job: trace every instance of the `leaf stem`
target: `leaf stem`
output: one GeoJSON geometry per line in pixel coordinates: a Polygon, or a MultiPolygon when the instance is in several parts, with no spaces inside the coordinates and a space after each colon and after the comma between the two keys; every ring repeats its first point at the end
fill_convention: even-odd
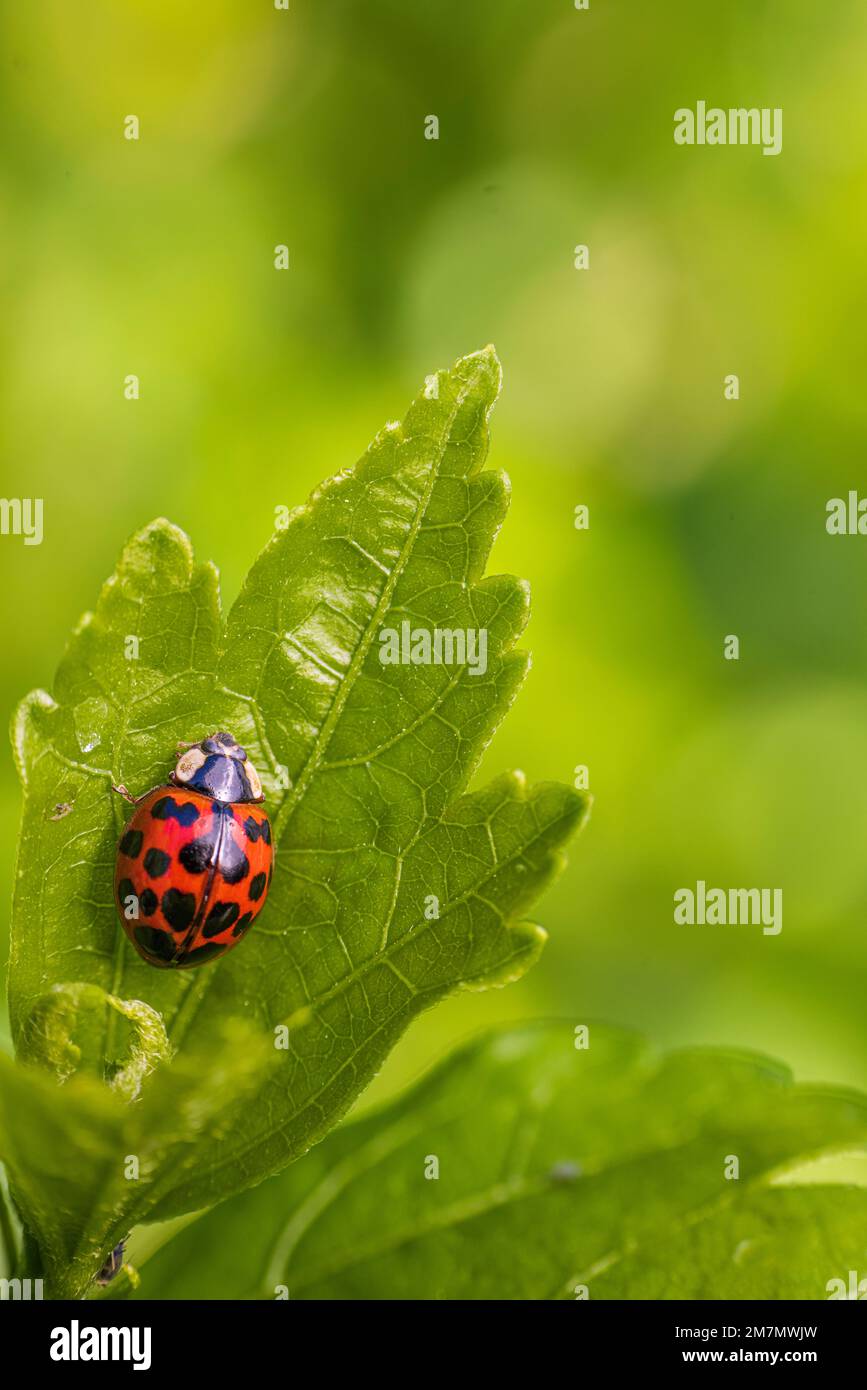
{"type": "Polygon", "coordinates": [[[10,1272],[16,1270],[20,1257],[19,1240],[15,1229],[9,1204],[11,1200],[4,1186],[0,1185],[0,1238],[5,1252],[7,1265],[10,1272]]]}
{"type": "Polygon", "coordinates": [[[35,1238],[27,1228],[23,1226],[22,1233],[22,1240],[15,1271],[15,1277],[36,1279],[44,1277],[44,1267],[41,1250],[35,1238]]]}

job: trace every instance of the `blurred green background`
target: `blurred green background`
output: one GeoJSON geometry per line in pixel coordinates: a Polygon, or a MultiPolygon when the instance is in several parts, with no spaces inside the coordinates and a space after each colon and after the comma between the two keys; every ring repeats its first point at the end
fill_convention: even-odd
{"type": "MultiPolygon", "coordinates": [[[[385,420],[399,417],[427,373],[493,340],[505,365],[505,392],[493,419],[493,462],[510,473],[514,502],[492,563],[531,580],[533,671],[482,772],[519,765],[532,777],[566,778],[587,763],[595,808],[565,873],[537,911],[551,938],[541,964],[517,987],[457,997],[414,1025],[372,1090],[381,1096],[458,1040],[499,1019],[552,1015],[607,1019],[644,1030],[658,1043],[729,1043],[771,1051],[804,1077],[867,1084],[864,1013],[867,792],[867,539],[826,535],[825,501],[866,485],[864,380],[867,12],[862,0],[731,0],[717,7],[688,0],[592,0],[589,13],[564,0],[295,0],[282,12],[270,0],[7,2],[0,10],[2,495],[44,497],[45,543],[0,537],[3,710],[34,685],[49,686],[66,634],[95,597],[126,535],[159,513],[171,517],[221,569],[226,602],[273,527],[275,506],[298,504],[319,480],[353,461],[385,420]],[[677,148],[672,112],[697,102],[784,108],[783,154],[765,159],[758,148],[677,148]],[[766,938],[757,927],[675,927],[671,896],[701,877],[710,885],[783,888],[783,933],[766,938]],[[740,374],[741,400],[723,400],[723,377],[740,374]],[[740,662],[722,660],[727,633],[740,636],[740,662]],[[590,245],[590,271],[574,270],[575,244],[590,245]],[[289,245],[289,271],[274,270],[274,246],[289,245]],[[124,399],[126,374],[140,376],[141,399],[124,399]],[[138,142],[122,138],[127,114],[141,120],[138,142]],[[575,531],[572,512],[590,506],[590,530],[575,531]],[[424,139],[426,115],[440,117],[440,140],[424,139]]],[[[8,749],[2,756],[0,839],[5,954],[19,796],[8,749]]]]}

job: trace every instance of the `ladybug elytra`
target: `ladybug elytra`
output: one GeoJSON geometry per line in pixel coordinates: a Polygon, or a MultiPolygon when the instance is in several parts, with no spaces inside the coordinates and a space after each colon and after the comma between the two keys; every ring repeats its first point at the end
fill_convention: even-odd
{"type": "Polygon", "coordinates": [[[271,880],[273,852],[270,822],[260,804],[264,798],[259,778],[246,753],[230,733],[218,732],[183,751],[167,785],[157,787],[135,801],[134,811],[119,840],[115,878],[115,898],[123,928],[136,950],[148,963],[161,968],[192,968],[224,954],[241,940],[262,910],[271,880]]]}

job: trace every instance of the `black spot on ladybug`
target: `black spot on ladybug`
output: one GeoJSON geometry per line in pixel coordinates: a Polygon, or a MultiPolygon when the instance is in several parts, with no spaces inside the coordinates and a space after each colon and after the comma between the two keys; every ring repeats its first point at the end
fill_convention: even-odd
{"type": "Polygon", "coordinates": [[[159,849],[151,847],[146,853],[143,862],[144,869],[152,879],[159,878],[167,872],[171,862],[170,855],[159,849]]]}
{"type": "Polygon", "coordinates": [[[143,833],[139,830],[130,829],[125,832],[119,843],[119,852],[127,857],[134,859],[137,857],[141,849],[143,841],[143,833]]]}
{"type": "Polygon", "coordinates": [[[183,956],[180,963],[185,966],[193,966],[201,964],[212,958],[225,952],[226,946],[216,942],[208,942],[183,956]]]}
{"type": "Polygon", "coordinates": [[[199,817],[199,808],[191,802],[179,803],[170,795],[159,799],[151,809],[151,816],[155,819],[167,820],[174,819],[182,826],[191,826],[199,817]]]}
{"type": "Polygon", "coordinates": [[[158,905],[158,897],[150,887],[144,889],[140,896],[139,903],[141,914],[150,917],[155,912],[158,905]]]}
{"type": "Polygon", "coordinates": [[[138,943],[147,954],[166,962],[173,960],[175,953],[175,944],[170,934],[150,926],[137,926],[134,931],[135,938],[138,943]]]}
{"type": "Polygon", "coordinates": [[[250,865],[247,857],[231,837],[225,837],[220,849],[218,869],[226,884],[237,884],[247,877],[250,871],[250,865]]]}
{"type": "Polygon", "coordinates": [[[233,938],[237,938],[243,935],[252,923],[253,917],[253,913],[247,912],[242,915],[234,926],[232,934],[233,938]]]}
{"type": "Polygon", "coordinates": [[[269,845],[271,844],[271,830],[270,823],[267,818],[260,823],[259,830],[260,836],[265,843],[269,845]]]}
{"type": "Polygon", "coordinates": [[[163,894],[161,902],[162,911],[173,931],[178,932],[186,931],[195,916],[196,906],[196,899],[193,893],[185,893],[172,887],[163,894]]]}
{"type": "Polygon", "coordinates": [[[249,841],[254,843],[258,840],[260,833],[260,826],[254,818],[250,816],[243,822],[243,826],[246,836],[249,841]]]}
{"type": "Polygon", "coordinates": [[[248,889],[250,900],[257,901],[262,895],[266,886],[266,873],[260,872],[252,879],[248,889]]]}
{"type": "Polygon", "coordinates": [[[239,911],[238,905],[233,902],[217,902],[209,913],[202,930],[202,936],[207,937],[219,935],[233,925],[238,917],[239,911]]]}
{"type": "Polygon", "coordinates": [[[183,847],[179,854],[180,862],[187,871],[192,874],[201,874],[209,867],[216,842],[215,833],[211,832],[206,835],[192,840],[183,847]]]}
{"type": "Polygon", "coordinates": [[[135,886],[129,878],[124,878],[118,883],[117,891],[119,900],[124,903],[127,898],[131,896],[135,896],[135,886]]]}

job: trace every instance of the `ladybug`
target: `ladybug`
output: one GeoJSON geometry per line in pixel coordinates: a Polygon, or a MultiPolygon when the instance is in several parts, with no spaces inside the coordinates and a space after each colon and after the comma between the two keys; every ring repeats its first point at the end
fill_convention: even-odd
{"type": "Polygon", "coordinates": [[[272,835],[268,817],[259,804],[265,799],[259,778],[246,753],[231,734],[219,731],[183,751],[168,782],[135,800],[123,787],[115,788],[136,806],[119,840],[115,878],[115,898],[122,926],[139,955],[150,964],[160,968],[193,968],[228,952],[244,937],[264,905],[272,874],[272,835]]]}

